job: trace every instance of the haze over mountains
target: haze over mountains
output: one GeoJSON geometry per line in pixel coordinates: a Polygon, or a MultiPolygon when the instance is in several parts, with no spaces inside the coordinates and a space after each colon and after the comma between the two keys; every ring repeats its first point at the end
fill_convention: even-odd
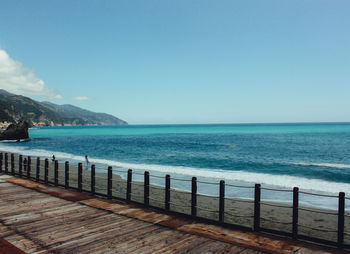
{"type": "Polygon", "coordinates": [[[80,125],[127,125],[127,122],[109,114],[92,112],[69,104],[59,105],[48,102],[39,102],[24,96],[12,94],[0,88],[0,122],[17,122],[21,120],[28,120],[33,126],[47,126],[80,125]]]}

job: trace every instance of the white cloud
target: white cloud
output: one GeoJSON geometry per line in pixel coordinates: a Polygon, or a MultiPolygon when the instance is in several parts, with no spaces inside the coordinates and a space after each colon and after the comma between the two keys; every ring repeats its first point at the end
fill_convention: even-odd
{"type": "Polygon", "coordinates": [[[36,96],[45,98],[58,99],[62,99],[62,96],[58,94],[52,89],[45,87],[44,81],[36,77],[34,70],[29,69],[23,66],[21,62],[11,59],[7,52],[1,49],[0,50],[0,88],[5,90],[11,93],[23,95],[28,96],[36,96]]]}
{"type": "Polygon", "coordinates": [[[74,97],[73,100],[82,101],[89,100],[89,98],[85,96],[77,96],[79,97],[74,97]]]}

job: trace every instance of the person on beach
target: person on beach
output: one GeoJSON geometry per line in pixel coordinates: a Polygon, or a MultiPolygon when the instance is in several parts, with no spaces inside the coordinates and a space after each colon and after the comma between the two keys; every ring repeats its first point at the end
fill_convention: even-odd
{"type": "Polygon", "coordinates": [[[89,165],[88,155],[85,155],[86,167],[87,170],[89,165]]]}
{"type": "Polygon", "coordinates": [[[56,161],[55,160],[55,155],[53,155],[52,158],[52,162],[56,161]]]}

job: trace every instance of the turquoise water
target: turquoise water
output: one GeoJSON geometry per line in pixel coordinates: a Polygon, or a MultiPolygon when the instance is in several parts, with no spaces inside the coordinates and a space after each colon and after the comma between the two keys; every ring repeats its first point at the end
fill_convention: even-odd
{"type": "Polygon", "coordinates": [[[213,181],[223,179],[228,182],[245,184],[260,183],[265,185],[286,188],[297,186],[303,189],[319,192],[336,193],[342,190],[350,194],[350,123],[333,123],[331,124],[232,124],[210,125],[159,125],[63,127],[49,127],[35,128],[30,130],[31,141],[22,143],[0,143],[0,149],[3,150],[44,157],[51,157],[53,153],[59,160],[84,161],[84,155],[88,154],[91,162],[103,166],[110,165],[116,168],[140,170],[147,170],[156,175],[170,174],[174,176],[188,178],[195,176],[213,181]]]}
{"type": "Polygon", "coordinates": [[[31,138],[52,137],[92,136],[102,136],[125,135],[139,135],[162,134],[243,134],[273,134],[324,133],[350,133],[350,123],[328,123],[324,124],[318,123],[320,124],[217,124],[195,125],[140,125],[118,126],[90,126],[58,127],[44,127],[32,129],[30,131],[31,138]]]}

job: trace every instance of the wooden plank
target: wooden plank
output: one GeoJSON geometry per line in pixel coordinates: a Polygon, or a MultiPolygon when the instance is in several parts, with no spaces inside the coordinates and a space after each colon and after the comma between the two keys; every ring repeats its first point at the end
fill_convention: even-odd
{"type": "MultiPolygon", "coordinates": [[[[99,216],[95,214],[91,214],[90,212],[82,211],[69,210],[66,214],[61,214],[63,215],[56,216],[56,218],[48,217],[41,217],[36,220],[30,221],[26,223],[18,224],[12,226],[16,226],[18,230],[26,231],[30,232],[29,229],[34,228],[38,231],[39,230],[43,231],[46,229],[50,229],[50,228],[66,226],[68,224],[72,224],[72,222],[79,223],[80,219],[81,221],[83,216],[87,219],[92,218],[87,216],[90,214],[93,218],[99,216]]],[[[82,207],[78,207],[79,210],[82,207]]]]}
{"type": "Polygon", "coordinates": [[[53,230],[37,236],[34,235],[36,238],[44,242],[45,242],[46,246],[50,247],[55,245],[62,244],[82,238],[87,235],[92,235],[97,233],[104,232],[110,229],[118,229],[122,228],[122,224],[126,229],[130,224],[130,220],[126,219],[123,221],[119,221],[112,217],[113,220],[108,220],[108,217],[99,218],[95,218],[94,220],[90,220],[83,224],[75,224],[77,223],[72,224],[68,230],[64,230],[64,228],[59,228],[55,227],[53,230]],[[50,238],[51,234],[55,236],[54,239],[46,239],[47,237],[50,238]]]}
{"type": "Polygon", "coordinates": [[[4,179],[4,176],[6,175],[0,175],[0,187],[7,186],[17,186],[13,184],[6,181],[6,179],[4,179]]]}
{"type": "MultiPolygon", "coordinates": [[[[248,249],[246,249],[241,252],[239,253],[242,254],[257,254],[262,253],[260,251],[248,249]]],[[[299,253],[299,251],[296,252],[299,253]]],[[[309,251],[308,253],[310,253],[309,251]]]]}
{"type": "Polygon", "coordinates": [[[20,192],[22,193],[16,193],[12,195],[3,197],[0,196],[1,202],[1,203],[5,203],[10,201],[14,203],[24,203],[33,202],[38,199],[41,198],[53,198],[48,196],[44,197],[41,195],[37,195],[41,193],[20,192]]]}
{"type": "Polygon", "coordinates": [[[152,231],[147,233],[148,234],[142,233],[144,234],[131,234],[132,238],[124,239],[122,245],[118,248],[123,248],[123,246],[127,247],[127,252],[131,252],[135,250],[139,249],[145,246],[149,246],[147,247],[150,248],[149,242],[155,241],[154,242],[155,245],[156,243],[156,237],[163,234],[166,230],[162,228],[156,227],[154,227],[152,231]]]}
{"type": "Polygon", "coordinates": [[[198,242],[198,236],[189,234],[185,234],[186,237],[183,239],[179,241],[169,245],[156,252],[157,253],[180,253],[188,248],[191,244],[196,244],[194,243],[198,242]]]}
{"type": "Polygon", "coordinates": [[[175,229],[181,228],[181,227],[185,225],[189,225],[193,223],[193,220],[192,220],[173,216],[166,220],[159,222],[160,225],[168,227],[175,229]]]}
{"type": "Polygon", "coordinates": [[[89,242],[85,245],[84,246],[80,246],[77,250],[82,251],[90,251],[93,253],[98,253],[102,250],[104,254],[104,252],[108,253],[112,250],[114,250],[114,252],[127,253],[127,251],[123,251],[122,247],[120,246],[124,244],[128,245],[128,242],[132,240],[141,235],[150,234],[156,230],[158,230],[158,228],[154,226],[150,225],[151,226],[146,226],[142,228],[135,227],[134,229],[128,229],[128,232],[125,234],[114,235],[114,237],[112,237],[109,233],[109,237],[89,242]]]}
{"type": "Polygon", "coordinates": [[[153,253],[163,253],[164,249],[166,249],[173,244],[181,244],[182,241],[188,239],[188,235],[178,231],[176,231],[169,229],[169,231],[167,231],[162,232],[159,237],[163,240],[157,243],[157,245],[152,245],[152,248],[150,247],[153,253]],[[160,237],[164,235],[164,237],[160,237]],[[166,232],[167,232],[169,233],[167,234],[166,232]]]}
{"type": "Polygon", "coordinates": [[[180,232],[169,229],[167,230],[163,230],[162,232],[155,234],[147,236],[148,237],[143,240],[143,247],[133,248],[135,249],[131,249],[127,252],[133,253],[137,253],[139,250],[141,253],[151,249],[154,252],[167,246],[177,241],[182,238],[183,239],[187,237],[186,234],[180,233],[180,232]]]}
{"type": "MultiPolygon", "coordinates": [[[[81,199],[77,193],[72,193],[59,188],[50,187],[23,179],[10,178],[12,182],[26,186],[25,188],[10,184],[6,184],[6,188],[0,189],[0,221],[4,223],[0,228],[5,230],[0,234],[6,234],[6,237],[16,242],[16,246],[21,246],[24,251],[44,253],[48,252],[81,253],[113,253],[117,252],[132,253],[171,253],[194,252],[200,249],[206,252],[210,251],[215,252],[222,250],[228,251],[232,250],[232,244],[220,242],[204,237],[174,230],[156,224],[161,224],[175,228],[181,227],[183,231],[194,221],[185,220],[126,204],[118,203],[97,198],[81,199]],[[77,202],[68,201],[60,198],[66,198],[77,202]],[[66,197],[74,197],[73,200],[66,197]],[[29,188],[39,191],[34,191],[29,188]]],[[[237,246],[236,250],[244,249],[237,246]]]]}
{"type": "Polygon", "coordinates": [[[62,205],[65,204],[59,201],[61,200],[55,200],[54,198],[50,197],[47,197],[43,198],[38,198],[34,200],[30,200],[16,203],[14,202],[10,202],[5,206],[0,206],[0,215],[2,218],[6,218],[6,216],[9,216],[17,214],[24,213],[39,209],[53,208],[53,207],[62,205]]]}
{"type": "Polygon", "coordinates": [[[52,187],[44,184],[39,183],[25,179],[19,178],[8,178],[10,179],[6,179],[6,181],[12,183],[20,185],[25,187],[28,188],[36,190],[40,192],[48,194],[68,200],[73,201],[78,201],[92,198],[91,196],[87,194],[70,191],[60,188],[56,187],[52,187]]]}
{"type": "Polygon", "coordinates": [[[270,238],[259,235],[252,233],[246,232],[232,231],[222,228],[218,226],[196,223],[189,225],[185,225],[177,229],[186,232],[196,234],[217,240],[219,240],[233,244],[242,246],[246,246],[250,248],[264,250],[262,251],[277,253],[289,253],[297,251],[300,247],[295,245],[291,243],[287,243],[286,241],[274,240],[270,238]]]}
{"type": "Polygon", "coordinates": [[[130,235],[131,232],[133,238],[137,235],[142,231],[150,231],[154,230],[154,226],[150,224],[144,225],[141,227],[130,227],[132,226],[136,226],[131,223],[129,228],[129,225],[126,225],[126,227],[121,229],[117,228],[115,228],[94,234],[89,235],[85,235],[81,237],[65,243],[54,248],[50,248],[49,250],[51,251],[55,251],[59,252],[64,250],[68,253],[75,253],[80,252],[80,248],[85,245],[97,239],[106,243],[109,241],[107,240],[113,239],[116,237],[121,236],[126,237],[130,235]]]}
{"type": "Polygon", "coordinates": [[[114,202],[110,200],[106,200],[98,198],[92,198],[94,199],[84,200],[79,202],[79,203],[84,204],[88,206],[96,208],[101,209],[107,210],[119,214],[119,212],[127,209],[134,208],[134,206],[126,204],[119,204],[114,202]]]}
{"type": "Polygon", "coordinates": [[[8,227],[2,224],[0,224],[0,237],[2,237],[2,238],[8,235],[13,234],[14,231],[8,227]]]}
{"type": "MultiPolygon", "coordinates": [[[[168,230],[169,234],[167,236],[165,231],[159,234],[149,235],[146,236],[141,242],[142,245],[132,244],[132,246],[129,250],[128,253],[141,253],[146,252],[151,249],[154,251],[157,249],[167,248],[170,244],[173,244],[167,239],[173,239],[171,238],[175,237],[176,233],[181,233],[173,230],[168,230]]],[[[210,240],[205,238],[197,237],[197,243],[199,244],[203,244],[210,240]]],[[[184,239],[188,239],[189,234],[186,234],[182,233],[181,235],[184,239]]]]}
{"type": "MultiPolygon", "coordinates": [[[[107,252],[110,250],[117,250],[118,252],[122,252],[129,253],[131,247],[141,244],[140,238],[142,238],[145,236],[149,236],[155,234],[160,234],[164,231],[159,228],[153,226],[149,226],[141,230],[137,229],[136,231],[135,229],[126,234],[121,234],[112,238],[93,242],[86,245],[84,247],[80,246],[78,250],[88,250],[92,252],[99,250],[103,250],[107,252]]],[[[154,249],[149,246],[148,250],[149,249],[154,249]]],[[[138,252],[141,253],[143,252],[138,252]]]]}
{"type": "Polygon", "coordinates": [[[226,254],[231,253],[240,253],[245,249],[242,247],[234,246],[230,244],[225,243],[218,241],[216,241],[212,240],[198,246],[194,249],[190,250],[189,253],[213,253],[217,254],[224,253],[226,254]]]}
{"type": "MultiPolygon", "coordinates": [[[[28,192],[29,190],[18,186],[18,187],[13,185],[1,184],[0,187],[0,197],[13,195],[24,192],[28,192]]],[[[33,192],[32,190],[31,192],[33,192]]]]}
{"type": "Polygon", "coordinates": [[[38,250],[43,250],[40,245],[34,242],[29,239],[27,239],[23,236],[18,234],[19,233],[15,231],[10,228],[0,224],[0,231],[1,237],[23,251],[28,252],[35,252],[38,250]]]}
{"type": "MultiPolygon", "coordinates": [[[[197,244],[193,244],[187,247],[183,252],[190,253],[194,253],[192,254],[199,253],[217,253],[222,250],[224,250],[228,247],[231,247],[232,245],[225,243],[204,238],[207,241],[198,242],[197,244]]],[[[236,249],[236,253],[237,253],[241,251],[245,249],[237,247],[236,249]]]]}
{"type": "Polygon", "coordinates": [[[96,208],[98,208],[103,209],[114,212],[118,214],[124,215],[130,217],[153,223],[160,223],[161,221],[165,221],[171,219],[171,216],[164,214],[157,213],[152,211],[136,207],[131,205],[125,204],[118,204],[114,202],[113,203],[107,200],[97,199],[88,199],[90,200],[86,200],[79,202],[96,208]]]}
{"type": "Polygon", "coordinates": [[[182,245],[179,252],[185,253],[198,253],[197,250],[200,246],[204,246],[208,243],[214,242],[213,241],[213,240],[202,237],[197,236],[196,235],[197,239],[194,239],[191,243],[184,245],[182,245]]]}
{"type": "Polygon", "coordinates": [[[49,208],[45,209],[41,211],[35,211],[36,215],[38,215],[36,219],[31,218],[28,214],[29,213],[22,213],[7,217],[4,221],[5,224],[10,224],[13,226],[26,227],[28,223],[31,226],[35,226],[39,225],[35,223],[42,222],[44,219],[44,217],[49,217],[49,218],[62,216],[61,213],[63,212],[67,213],[71,211],[73,215],[78,210],[82,208],[80,207],[75,204],[68,204],[64,206],[49,208]]]}
{"type": "MultiPolygon", "coordinates": [[[[32,196],[35,197],[39,196],[43,196],[43,193],[34,191],[29,189],[21,188],[20,189],[16,188],[9,188],[6,190],[2,190],[0,193],[0,198],[2,199],[6,199],[19,200],[28,198],[28,196],[32,196]]],[[[49,197],[51,196],[47,196],[45,197],[49,197]]]]}
{"type": "Polygon", "coordinates": [[[41,225],[42,226],[37,226],[34,228],[29,225],[29,228],[26,230],[20,227],[17,228],[23,230],[24,233],[30,237],[36,237],[34,238],[39,239],[43,240],[44,242],[46,237],[53,233],[54,233],[58,235],[60,231],[64,235],[68,234],[76,228],[83,227],[87,224],[89,224],[89,220],[100,217],[99,216],[99,214],[92,214],[81,216],[81,214],[79,214],[79,216],[75,218],[74,223],[70,223],[71,220],[66,222],[63,220],[55,221],[55,223],[50,223],[53,221],[49,220],[45,220],[41,225]],[[73,227],[75,228],[70,228],[73,227]],[[42,239],[41,238],[43,235],[42,239]]]}
{"type": "MultiPolygon", "coordinates": [[[[8,208],[12,210],[10,211],[4,211],[4,209],[0,209],[0,216],[4,219],[10,218],[10,217],[18,215],[22,213],[23,214],[27,213],[31,213],[31,207],[27,207],[25,210],[23,209],[18,205],[9,205],[8,208]]],[[[46,207],[48,206],[42,208],[49,209],[53,208],[52,206],[46,207]]]]}
{"type": "Polygon", "coordinates": [[[20,249],[26,253],[35,253],[35,252],[43,250],[43,249],[41,246],[34,242],[22,236],[17,234],[14,234],[10,236],[3,238],[20,249]]]}
{"type": "Polygon", "coordinates": [[[5,199],[16,200],[23,199],[27,196],[31,195],[33,196],[37,196],[41,194],[41,193],[30,191],[32,190],[25,189],[23,188],[19,189],[11,188],[7,188],[3,190],[0,190],[0,197],[1,199],[5,199]]]}

